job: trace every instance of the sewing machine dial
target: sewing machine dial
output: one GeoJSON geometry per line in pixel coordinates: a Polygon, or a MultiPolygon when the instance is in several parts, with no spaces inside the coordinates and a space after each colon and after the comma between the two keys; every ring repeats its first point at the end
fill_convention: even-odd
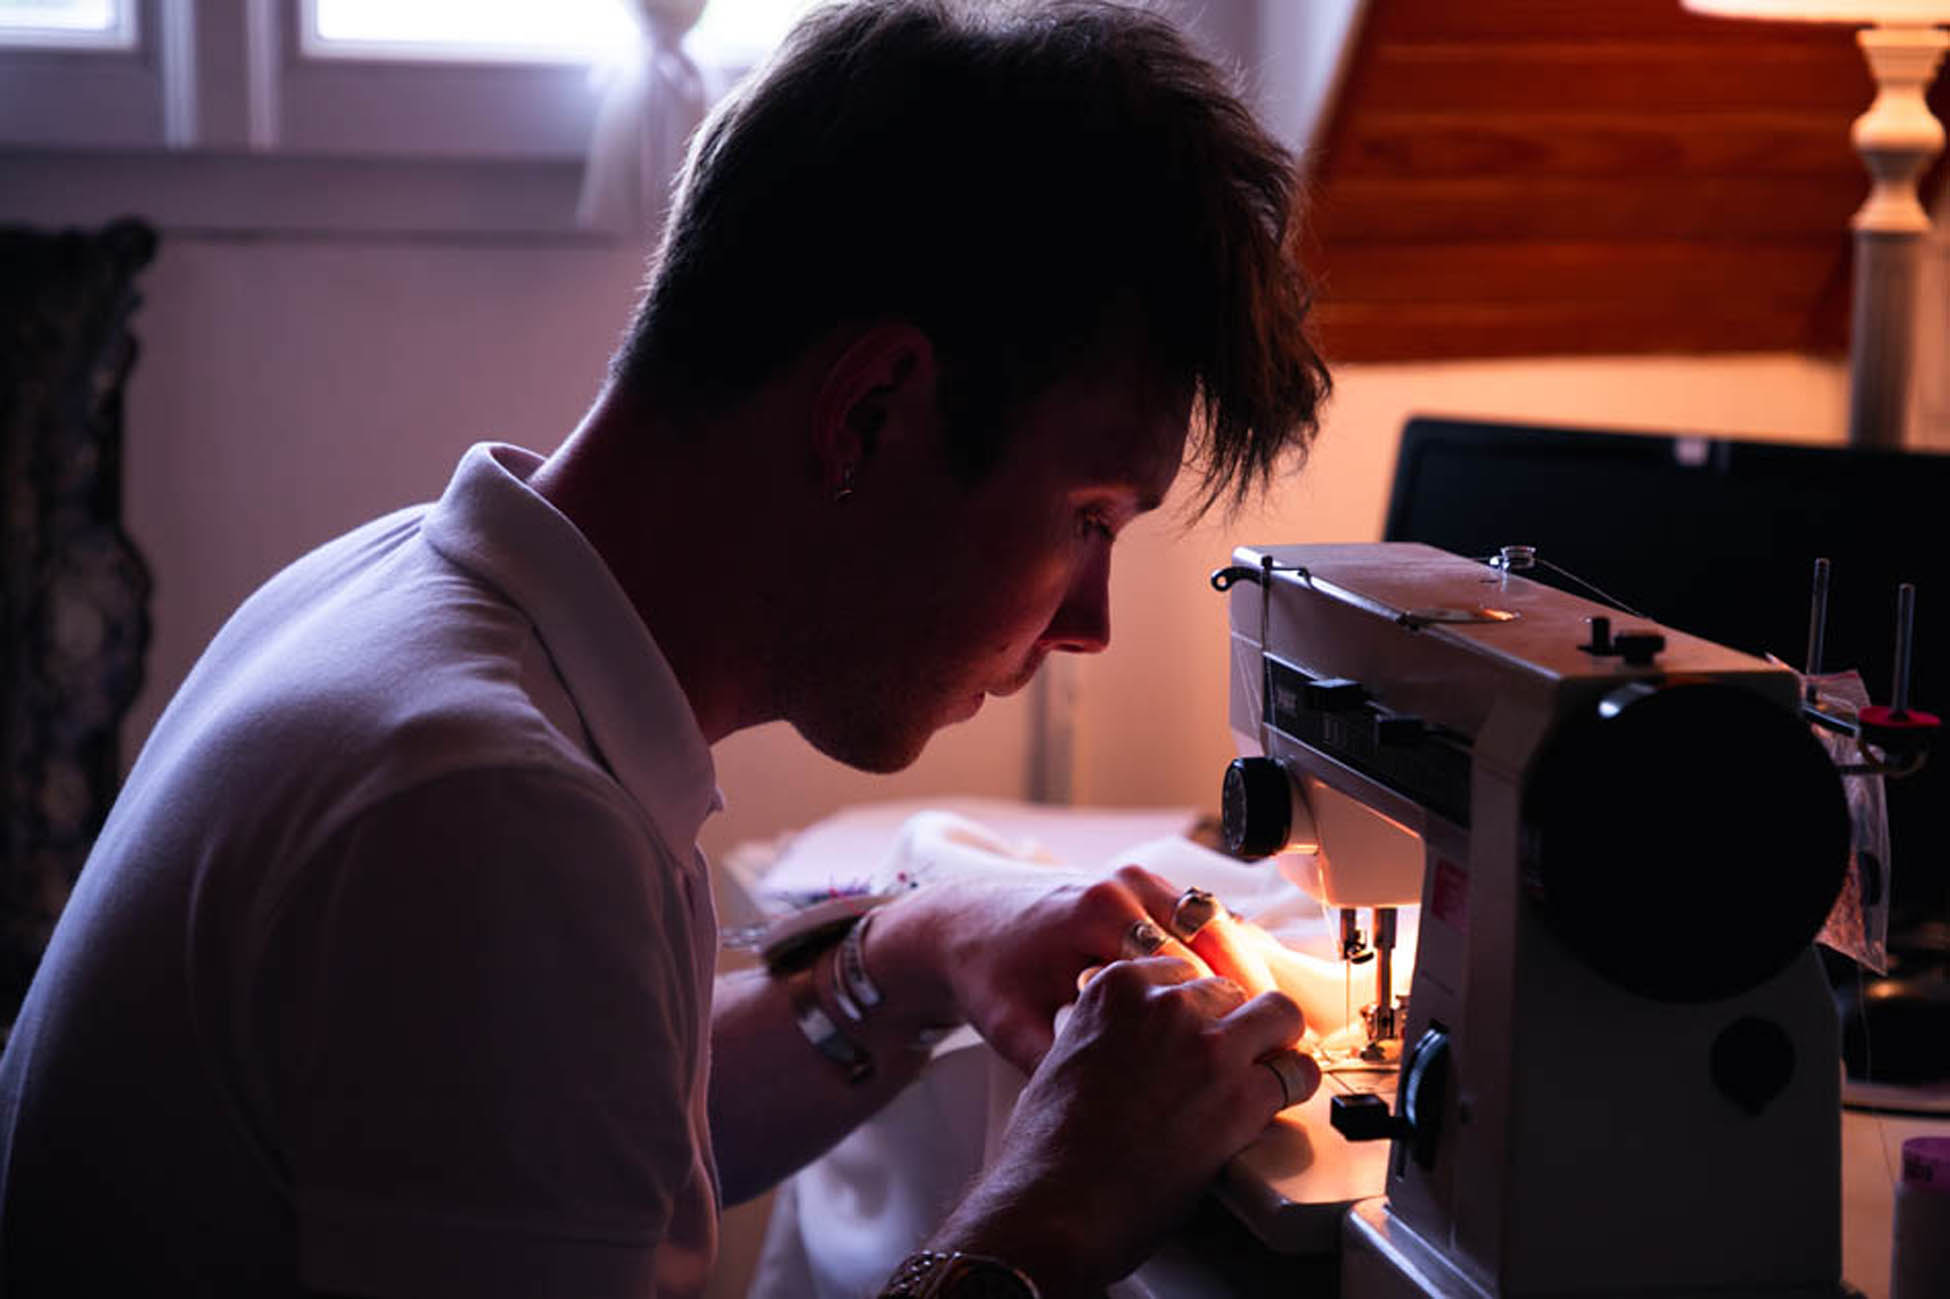
{"type": "Polygon", "coordinates": [[[1290,841],[1295,818],[1294,807],[1297,797],[1288,774],[1280,762],[1267,756],[1235,759],[1226,770],[1222,788],[1222,832],[1224,845],[1233,855],[1254,861],[1282,851],[1290,841]]]}

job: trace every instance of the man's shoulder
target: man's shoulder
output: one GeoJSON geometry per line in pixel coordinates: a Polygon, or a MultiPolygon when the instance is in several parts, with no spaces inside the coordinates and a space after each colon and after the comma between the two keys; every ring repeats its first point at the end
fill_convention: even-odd
{"type": "Polygon", "coordinates": [[[211,645],[158,726],[138,766],[168,767],[181,779],[207,774],[234,796],[236,772],[254,771],[259,805],[292,794],[314,809],[363,802],[460,770],[551,770],[602,783],[601,763],[590,750],[572,702],[530,618],[494,586],[446,560],[421,536],[422,509],[387,516],[324,545],[271,579],[239,611],[211,645]]]}

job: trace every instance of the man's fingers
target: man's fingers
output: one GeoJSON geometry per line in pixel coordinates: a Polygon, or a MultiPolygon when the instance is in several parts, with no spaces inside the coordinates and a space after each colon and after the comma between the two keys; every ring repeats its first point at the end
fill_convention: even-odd
{"type": "Polygon", "coordinates": [[[1194,971],[1193,977],[1211,977],[1215,972],[1203,958],[1193,949],[1174,938],[1167,936],[1153,954],[1159,956],[1169,957],[1189,965],[1194,971]]]}
{"type": "Polygon", "coordinates": [[[1178,899],[1182,891],[1163,878],[1137,865],[1125,865],[1114,872],[1113,878],[1125,887],[1160,924],[1168,926],[1178,899]]]}
{"type": "Polygon", "coordinates": [[[1275,989],[1277,985],[1264,958],[1254,950],[1245,934],[1246,927],[1220,908],[1192,939],[1191,946],[1214,970],[1234,979],[1255,994],[1275,989]]]}
{"type": "Polygon", "coordinates": [[[1119,942],[1116,957],[1120,959],[1139,959],[1151,956],[1170,956],[1190,963],[1196,967],[1200,975],[1208,975],[1212,973],[1202,957],[1159,925],[1158,921],[1140,912],[1130,915],[1119,942]]]}
{"type": "Polygon", "coordinates": [[[1277,986],[1265,961],[1254,949],[1244,927],[1209,893],[1202,890],[1182,890],[1139,866],[1127,865],[1116,870],[1113,878],[1133,895],[1166,933],[1178,935],[1172,941],[1179,941],[1186,931],[1196,927],[1189,940],[1189,949],[1217,975],[1235,980],[1254,995],[1277,986]]]}
{"type": "Polygon", "coordinates": [[[1288,1047],[1299,1041],[1306,1028],[1304,1015],[1293,1000],[1276,991],[1253,996],[1226,1016],[1221,1026],[1223,1031],[1239,1043],[1243,1052],[1254,1059],[1273,1050],[1288,1047]]]}
{"type": "Polygon", "coordinates": [[[1191,980],[1181,985],[1178,992],[1192,1002],[1206,1017],[1216,1020],[1221,1019],[1241,1007],[1249,999],[1246,990],[1232,980],[1220,977],[1206,977],[1191,980]]]}
{"type": "Polygon", "coordinates": [[[1153,956],[1130,960],[1123,963],[1141,981],[1152,986],[1184,984],[1210,976],[1210,971],[1194,956],[1179,957],[1162,951],[1153,956]]]}
{"type": "Polygon", "coordinates": [[[1260,1071],[1267,1075],[1273,1085],[1269,1090],[1269,1098],[1277,1111],[1300,1104],[1313,1096],[1322,1080],[1319,1066],[1310,1055],[1290,1048],[1282,1048],[1258,1059],[1256,1065],[1260,1071]]]}

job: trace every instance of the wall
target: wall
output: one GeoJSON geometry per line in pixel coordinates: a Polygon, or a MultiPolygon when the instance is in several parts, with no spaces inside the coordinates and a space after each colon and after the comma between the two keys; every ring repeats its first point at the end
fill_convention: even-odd
{"type": "MultiPolygon", "coordinates": [[[[132,383],[128,416],[129,524],[156,574],[155,631],[146,684],[124,738],[130,755],[205,642],[249,590],[302,551],[378,513],[436,495],[464,447],[489,436],[547,449],[572,426],[599,383],[602,361],[627,316],[640,266],[635,250],[584,244],[449,244],[169,238],[145,285],[146,304],[135,321],[145,349],[132,383]]],[[[1076,790],[1080,801],[1205,804],[1230,749],[1222,714],[1224,670],[1220,607],[1203,580],[1236,540],[1360,539],[1378,536],[1399,426],[1414,411],[1830,439],[1841,429],[1846,395],[1839,365],[1791,358],[1631,359],[1344,367],[1313,465],[1264,509],[1187,531],[1166,513],[1135,525],[1121,546],[1115,577],[1116,646],[1081,668],[1076,790]]],[[[953,793],[1020,795],[1028,756],[1026,698],[993,701],[976,721],[941,735],[916,767],[894,778],[864,776],[817,757],[785,726],[763,727],[721,743],[716,756],[730,805],[706,830],[707,851],[800,826],[849,801],[953,793]]]]}
{"type": "Polygon", "coordinates": [[[487,436],[547,447],[570,428],[599,384],[604,357],[627,314],[639,262],[635,253],[607,247],[176,238],[166,235],[133,326],[144,348],[131,382],[127,415],[127,509],[130,528],[155,571],[154,634],[147,680],[125,740],[138,741],[200,649],[243,595],[298,554],[375,514],[436,495],[464,447],[487,436]]]}

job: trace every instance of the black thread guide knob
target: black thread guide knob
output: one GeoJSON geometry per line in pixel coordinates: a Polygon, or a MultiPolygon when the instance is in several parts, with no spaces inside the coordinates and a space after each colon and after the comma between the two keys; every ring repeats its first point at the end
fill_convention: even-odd
{"type": "Polygon", "coordinates": [[[1650,667],[1656,658],[1667,647],[1663,634],[1647,630],[1624,630],[1614,633],[1610,618],[1602,614],[1589,618],[1590,638],[1577,648],[1596,657],[1620,657],[1628,667],[1650,667]]]}

